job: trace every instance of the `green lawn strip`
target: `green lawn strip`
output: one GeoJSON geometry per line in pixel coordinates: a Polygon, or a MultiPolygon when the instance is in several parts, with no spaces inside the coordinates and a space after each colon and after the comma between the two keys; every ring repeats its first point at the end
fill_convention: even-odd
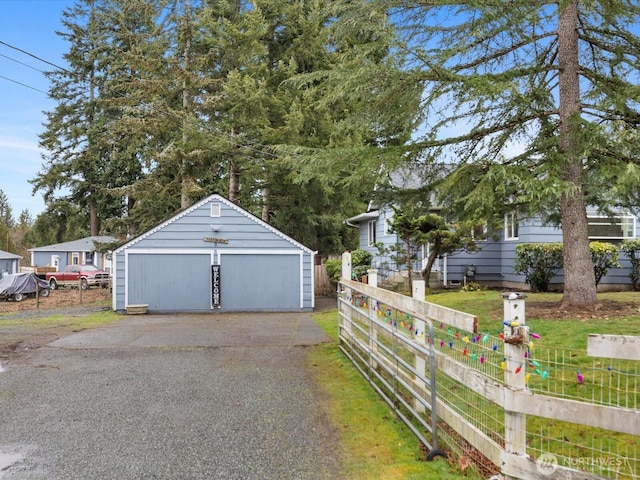
{"type": "Polygon", "coordinates": [[[457,467],[442,459],[429,462],[424,460],[425,455],[416,437],[399,419],[339,349],[338,344],[337,312],[334,310],[326,313],[313,315],[314,321],[329,334],[333,341],[319,346],[310,354],[309,362],[321,389],[327,396],[331,418],[338,431],[341,444],[344,477],[351,480],[402,479],[458,479],[481,478],[469,469],[463,474],[459,473],[457,467]]]}

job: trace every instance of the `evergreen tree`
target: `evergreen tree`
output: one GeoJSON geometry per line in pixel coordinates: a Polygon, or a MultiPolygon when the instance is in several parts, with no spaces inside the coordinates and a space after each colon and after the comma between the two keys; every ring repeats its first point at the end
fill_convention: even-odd
{"type": "Polygon", "coordinates": [[[46,112],[45,132],[40,135],[40,145],[48,152],[44,157],[46,161],[41,172],[31,181],[35,191],[42,190],[46,202],[54,202],[57,189],[67,189],[71,192],[70,200],[85,209],[91,233],[95,235],[100,231],[98,208],[101,186],[103,182],[103,166],[108,159],[100,138],[105,119],[97,98],[100,86],[99,65],[99,55],[103,48],[105,39],[96,20],[96,11],[100,1],[88,0],[85,4],[79,3],[64,11],[62,23],[69,31],[61,34],[70,44],[69,52],[65,56],[70,69],[53,71],[47,74],[53,84],[48,95],[59,103],[53,112],[46,112]]]}
{"type": "MultiPolygon", "coordinates": [[[[405,74],[397,76],[394,88],[384,85],[389,92],[420,86],[423,91],[423,123],[410,145],[405,159],[456,163],[458,167],[442,186],[443,199],[460,219],[487,220],[498,225],[506,212],[518,210],[521,216],[538,214],[561,225],[563,230],[565,287],[563,303],[589,306],[597,301],[588,241],[586,206],[591,205],[606,211],[617,204],[629,184],[638,189],[638,158],[630,153],[639,117],[638,106],[640,95],[634,80],[639,72],[640,39],[633,33],[640,14],[640,5],[629,0],[581,2],[577,0],[513,2],[443,1],[421,2],[375,1],[343,2],[345,15],[337,21],[353,31],[366,19],[386,11],[398,33],[390,47],[404,67],[405,74]]],[[[362,70],[350,74],[347,84],[361,78],[362,70]]],[[[382,119],[387,105],[374,105],[382,119]]],[[[369,20],[359,30],[368,32],[369,20]]]]}

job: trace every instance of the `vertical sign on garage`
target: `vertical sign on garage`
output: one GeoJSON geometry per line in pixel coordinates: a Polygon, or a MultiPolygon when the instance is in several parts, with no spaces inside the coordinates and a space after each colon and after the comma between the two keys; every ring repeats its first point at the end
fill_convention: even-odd
{"type": "Polygon", "coordinates": [[[221,307],[221,281],[220,265],[212,265],[212,307],[217,308],[221,307]]]}

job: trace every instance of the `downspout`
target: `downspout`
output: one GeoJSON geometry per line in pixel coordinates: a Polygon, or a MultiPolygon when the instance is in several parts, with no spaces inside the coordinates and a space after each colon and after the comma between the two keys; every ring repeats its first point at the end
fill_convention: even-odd
{"type": "Polygon", "coordinates": [[[447,288],[448,282],[448,264],[447,260],[448,256],[446,253],[443,257],[443,264],[442,268],[443,278],[443,284],[444,288],[447,288]]]}

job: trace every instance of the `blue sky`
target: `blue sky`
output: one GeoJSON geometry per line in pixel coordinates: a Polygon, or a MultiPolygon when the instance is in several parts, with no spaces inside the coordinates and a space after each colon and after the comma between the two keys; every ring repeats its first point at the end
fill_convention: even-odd
{"type": "MultiPolygon", "coordinates": [[[[53,110],[56,104],[47,97],[49,82],[41,72],[53,69],[51,66],[12,48],[0,43],[0,188],[7,196],[16,220],[22,210],[28,209],[34,219],[45,207],[41,192],[32,197],[32,186],[29,182],[41,168],[42,162],[38,136],[43,130],[44,116],[42,112],[53,110]]],[[[61,30],[60,18],[63,10],[74,5],[73,0],[0,0],[0,41],[55,64],[65,66],[62,56],[69,47],[54,31],[61,30]]]]}

